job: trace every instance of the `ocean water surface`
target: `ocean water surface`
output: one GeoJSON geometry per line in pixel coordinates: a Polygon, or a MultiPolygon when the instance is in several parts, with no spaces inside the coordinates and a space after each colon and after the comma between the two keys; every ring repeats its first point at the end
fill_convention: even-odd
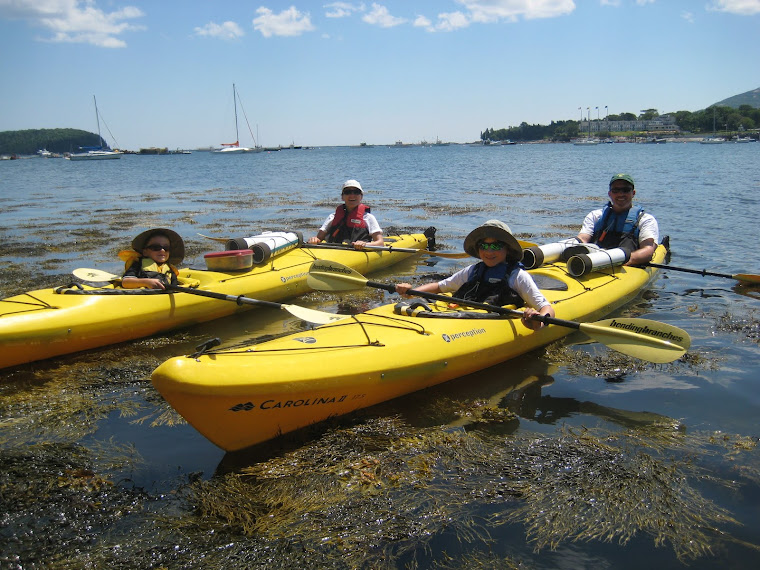
{"type": "MultiPolygon", "coordinates": [[[[497,567],[550,568],[754,568],[760,556],[760,345],[760,287],[672,270],[663,272],[650,290],[620,313],[669,322],[688,331],[693,341],[686,358],[665,366],[616,359],[614,351],[572,335],[562,344],[374,408],[291,439],[227,455],[174,415],[149,383],[156,365],[214,336],[230,343],[298,330],[302,322],[265,309],[110,347],[0,371],[0,568],[198,568],[216,564],[241,567],[430,568],[497,567]],[[470,421],[465,413],[485,403],[516,414],[509,422],[470,421]]],[[[186,266],[204,266],[203,255],[221,247],[203,236],[240,237],[278,228],[313,234],[339,201],[341,182],[355,177],[385,232],[436,229],[439,248],[461,252],[463,237],[485,219],[502,218],[520,239],[541,244],[576,235],[585,214],[604,203],[610,176],[624,171],[636,178],[636,202],[657,217],[661,234],[671,236],[671,265],[726,274],[760,274],[755,252],[760,201],[760,143],[713,145],[683,144],[650,145],[614,144],[586,148],[564,145],[320,148],[230,156],[199,152],[190,155],[126,156],[114,161],[78,162],[44,158],[0,162],[1,297],[72,282],[71,270],[90,266],[119,274],[124,264],[116,256],[144,228],[166,225],[186,237],[186,266]]],[[[373,276],[377,280],[429,280],[461,268],[468,260],[414,258],[373,276]]],[[[349,295],[313,293],[294,302],[322,310],[361,309],[389,301],[390,296],[370,289],[349,295]]]]}

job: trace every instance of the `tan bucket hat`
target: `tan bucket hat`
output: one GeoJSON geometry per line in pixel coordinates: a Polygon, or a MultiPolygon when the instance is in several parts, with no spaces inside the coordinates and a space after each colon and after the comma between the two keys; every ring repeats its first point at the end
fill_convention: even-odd
{"type": "Polygon", "coordinates": [[[464,240],[464,248],[465,252],[474,257],[479,258],[478,243],[487,238],[491,238],[505,243],[507,248],[507,259],[518,261],[522,258],[523,251],[517,239],[513,236],[509,227],[506,223],[494,219],[487,221],[469,233],[464,240]]]}
{"type": "Polygon", "coordinates": [[[172,230],[164,228],[153,228],[143,232],[134,238],[131,245],[134,250],[141,254],[147,243],[154,235],[161,234],[165,235],[169,239],[171,250],[168,262],[174,265],[178,265],[183,261],[185,254],[185,249],[184,242],[179,234],[172,230]]]}

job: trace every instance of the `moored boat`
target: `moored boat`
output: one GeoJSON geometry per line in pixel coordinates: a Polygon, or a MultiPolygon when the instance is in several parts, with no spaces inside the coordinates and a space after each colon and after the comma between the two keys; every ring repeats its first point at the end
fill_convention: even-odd
{"type": "MultiPolygon", "coordinates": [[[[123,289],[112,284],[102,287],[76,284],[31,291],[0,300],[0,368],[12,366],[143,337],[176,328],[227,316],[247,308],[247,306],[183,292],[139,289],[123,289]]],[[[378,249],[359,251],[338,246],[334,249],[302,245],[266,259],[250,268],[215,271],[199,269],[181,269],[179,278],[186,281],[198,280],[200,290],[235,296],[243,295],[264,301],[275,301],[295,297],[311,291],[306,282],[309,267],[316,258],[332,259],[361,271],[375,271],[409,258],[409,253],[378,249]]],[[[404,234],[386,237],[386,245],[417,250],[427,248],[428,238],[423,234],[404,234]]]]}
{"type": "MultiPolygon", "coordinates": [[[[491,312],[465,309],[438,302],[421,309],[406,309],[412,301],[385,305],[337,322],[242,349],[213,349],[205,354],[168,359],[152,373],[153,384],[171,406],[208,439],[226,451],[238,450],[326,419],[395,398],[505,361],[565,336],[572,329],[551,325],[533,332],[519,322],[491,312]]],[[[563,262],[556,262],[530,271],[560,318],[587,322],[600,318],[633,300],[656,276],[657,268],[613,267],[574,278],[569,275],[563,262]]],[[[660,245],[652,261],[663,262],[667,247],[660,245]]]]}
{"type": "Polygon", "coordinates": [[[64,157],[71,161],[85,161],[96,160],[119,159],[121,154],[104,145],[104,141],[100,134],[99,113],[95,96],[93,96],[94,106],[95,107],[99,146],[95,147],[79,147],[85,152],[75,153],[71,153],[64,157]]]}

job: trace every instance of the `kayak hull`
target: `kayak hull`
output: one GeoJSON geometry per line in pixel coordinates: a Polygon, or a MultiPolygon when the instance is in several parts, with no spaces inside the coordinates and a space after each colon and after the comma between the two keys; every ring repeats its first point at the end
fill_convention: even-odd
{"type": "MultiPolygon", "coordinates": [[[[524,327],[517,319],[494,315],[484,318],[481,311],[465,312],[465,318],[443,318],[463,309],[453,309],[440,302],[432,306],[427,317],[409,315],[390,304],[311,330],[290,335],[241,350],[218,350],[195,357],[177,357],[166,361],[153,372],[152,383],[168,402],[205,437],[224,450],[235,451],[332,417],[338,416],[450,380],[492,366],[569,335],[572,329],[552,325],[535,332],[524,327]]],[[[556,263],[530,271],[538,281],[555,285],[541,290],[554,305],[558,318],[585,322],[597,320],[637,297],[656,275],[657,269],[618,267],[577,278],[568,275],[564,264],[556,263]]],[[[653,260],[662,260],[667,250],[660,245],[653,260]]]]}
{"type": "MultiPolygon", "coordinates": [[[[101,288],[84,285],[36,290],[0,300],[0,368],[8,367],[148,336],[165,331],[227,316],[251,307],[233,302],[178,292],[162,292],[116,289],[111,285],[101,288]]],[[[235,296],[242,295],[260,300],[277,302],[311,292],[306,282],[309,267],[315,258],[332,259],[361,271],[373,272],[409,258],[409,253],[382,251],[359,251],[343,248],[327,249],[304,246],[284,253],[248,270],[226,272],[191,269],[180,269],[180,279],[197,279],[200,283],[199,289],[235,296]]],[[[386,239],[386,244],[404,248],[425,249],[428,239],[422,234],[407,234],[386,239]]]]}

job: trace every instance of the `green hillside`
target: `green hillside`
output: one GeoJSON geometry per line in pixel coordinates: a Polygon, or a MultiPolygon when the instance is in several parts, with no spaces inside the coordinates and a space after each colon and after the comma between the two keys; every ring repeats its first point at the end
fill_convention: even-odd
{"type": "Polygon", "coordinates": [[[759,88],[737,95],[728,98],[714,104],[714,106],[725,106],[737,109],[742,105],[748,105],[754,108],[760,108],[760,88],[759,88]]]}
{"type": "Polygon", "coordinates": [[[63,128],[59,129],[34,129],[0,132],[0,154],[35,154],[42,148],[55,153],[76,152],[83,146],[97,146],[106,145],[105,141],[100,142],[97,134],[77,129],[63,128]]]}

